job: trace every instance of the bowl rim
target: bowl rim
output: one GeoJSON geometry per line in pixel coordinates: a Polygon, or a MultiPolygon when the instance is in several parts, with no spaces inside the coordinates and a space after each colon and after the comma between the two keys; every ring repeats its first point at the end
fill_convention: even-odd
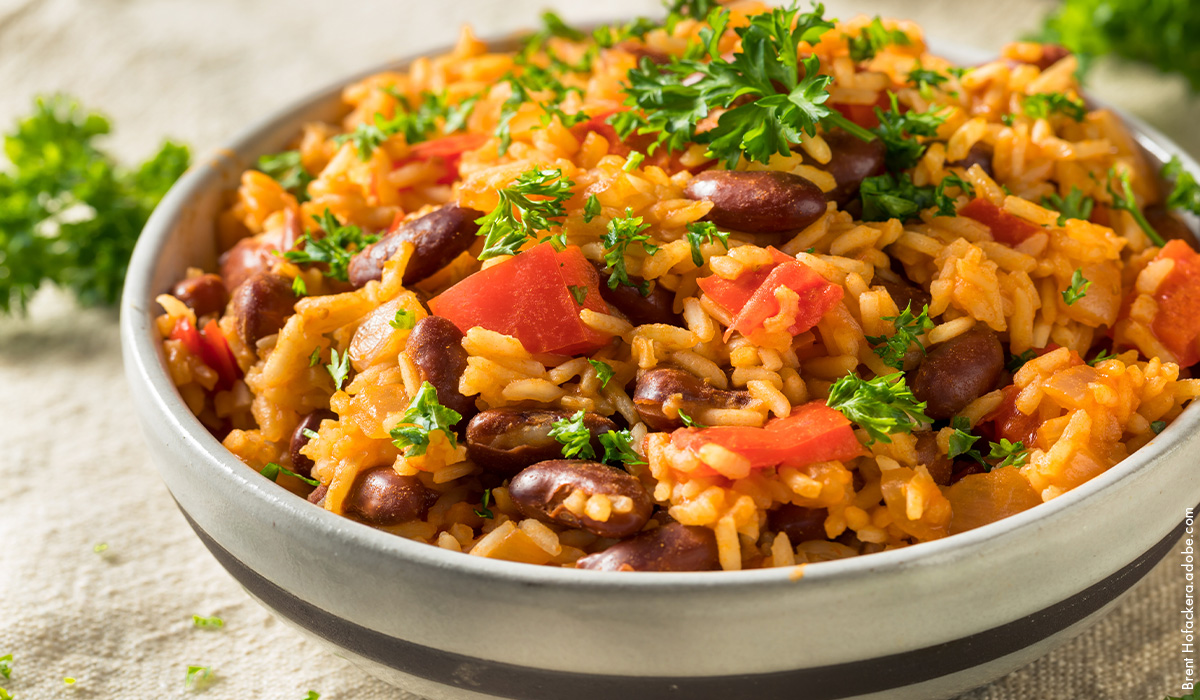
{"type": "MultiPolygon", "coordinates": [[[[970,531],[893,550],[831,561],[768,569],[696,572],[609,572],[534,565],[472,556],[411,540],[354,521],[310,503],[250,470],[207,431],[182,400],[166,369],[153,319],[157,314],[152,283],[163,250],[180,225],[191,200],[220,185],[222,170],[245,170],[281,130],[298,116],[334,102],[345,86],[384,71],[402,69],[419,58],[444,52],[446,48],[435,48],[349,74],[288,103],[285,107],[252,123],[206,158],[198,158],[161,201],[141,234],[131,259],[120,305],[121,344],[127,356],[127,381],[150,396],[151,404],[178,439],[172,449],[178,453],[192,451],[202,463],[229,487],[237,488],[276,518],[300,518],[340,545],[384,556],[395,556],[414,564],[486,579],[543,586],[568,585],[576,589],[653,589],[659,592],[688,591],[723,586],[753,587],[794,586],[800,578],[806,583],[838,584],[870,574],[936,564],[978,554],[994,540],[1031,534],[1040,525],[1080,509],[1129,480],[1139,478],[1186,436],[1200,430],[1200,405],[1190,405],[1161,434],[1112,468],[1049,502],[970,531]]],[[[1200,166],[1183,148],[1137,117],[1095,99],[1096,106],[1112,110],[1123,120],[1137,143],[1162,162],[1176,155],[1190,172],[1200,175],[1200,166]]],[[[944,54],[960,63],[987,59],[991,52],[943,41],[927,40],[931,52],[944,54]]],[[[491,49],[501,49],[517,40],[512,37],[484,40],[491,49]]]]}

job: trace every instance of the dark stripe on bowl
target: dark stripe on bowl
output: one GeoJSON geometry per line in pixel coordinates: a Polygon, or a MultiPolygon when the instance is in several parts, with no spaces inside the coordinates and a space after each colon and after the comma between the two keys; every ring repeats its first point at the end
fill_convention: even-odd
{"type": "Polygon", "coordinates": [[[1018,620],[957,640],[898,654],[841,664],[768,673],[722,676],[655,677],[601,675],[540,669],[475,658],[427,647],[357,625],[299,598],[258,574],[217,543],[180,507],[187,521],[216,559],[246,589],[280,615],[341,648],[404,673],[439,683],[499,697],[535,700],[584,700],[619,697],[712,699],[723,700],[734,697],[785,698],[792,700],[837,700],[924,682],[988,663],[1053,636],[1093,614],[1138,582],[1169,552],[1183,533],[1183,523],[1138,558],[1102,581],[1061,602],[1018,620]]]}

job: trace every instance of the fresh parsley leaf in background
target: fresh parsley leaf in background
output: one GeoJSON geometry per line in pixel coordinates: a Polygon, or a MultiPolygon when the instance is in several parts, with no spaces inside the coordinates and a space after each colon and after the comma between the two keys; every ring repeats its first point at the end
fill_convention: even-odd
{"type": "Polygon", "coordinates": [[[876,16],[870,23],[863,27],[859,35],[848,39],[848,45],[851,59],[856,62],[862,62],[872,59],[882,49],[889,45],[907,46],[911,44],[911,40],[903,31],[887,29],[883,24],[880,17],[876,16]]]}
{"type": "Polygon", "coordinates": [[[320,694],[315,691],[310,690],[306,694],[302,700],[320,700],[320,694]]]}
{"type": "Polygon", "coordinates": [[[949,80],[948,76],[933,70],[924,68],[919,62],[909,73],[907,77],[907,82],[917,87],[919,93],[924,99],[929,100],[933,97],[933,89],[938,88],[949,80]]]}
{"type": "Polygon", "coordinates": [[[211,684],[215,679],[215,673],[211,667],[191,665],[187,667],[185,679],[185,689],[200,690],[211,684]]]}
{"type": "Polygon", "coordinates": [[[1069,219],[1089,220],[1094,207],[1094,200],[1090,197],[1085,197],[1078,187],[1072,185],[1071,192],[1064,198],[1056,193],[1042,199],[1042,205],[1061,212],[1057,222],[1060,227],[1065,225],[1069,219]]]}
{"type": "Polygon", "coordinates": [[[70,292],[85,306],[114,305],[119,298],[133,247],[150,214],[169,188],[188,166],[189,150],[168,140],[154,156],[135,169],[126,169],[97,147],[96,140],[110,132],[110,122],[99,113],[84,109],[77,101],[64,95],[36,99],[32,115],[22,118],[4,138],[4,153],[11,166],[0,170],[0,314],[24,312],[37,289],[48,282],[70,292]]]}
{"type": "Polygon", "coordinates": [[[1070,97],[1061,93],[1039,93],[1022,97],[1022,109],[1027,116],[1036,119],[1047,119],[1053,114],[1058,113],[1062,114],[1077,122],[1083,121],[1087,112],[1086,106],[1082,99],[1070,97]]]}
{"type": "Polygon", "coordinates": [[[566,214],[564,204],[572,195],[573,181],[564,177],[560,169],[545,169],[539,170],[535,168],[523,173],[509,186],[498,190],[499,202],[491,212],[475,222],[481,225],[477,235],[485,237],[484,247],[479,256],[480,261],[503,255],[515,255],[527,239],[561,224],[566,214]]]}
{"type": "Polygon", "coordinates": [[[897,317],[881,317],[886,321],[892,321],[896,332],[891,336],[869,336],[865,339],[874,346],[873,351],[886,364],[896,369],[903,369],[904,359],[910,349],[915,343],[924,353],[924,347],[919,341],[919,336],[933,328],[935,324],[928,318],[928,305],[925,305],[917,316],[912,316],[911,301],[897,317]]]}
{"type": "Polygon", "coordinates": [[[1086,296],[1088,287],[1090,287],[1091,282],[1084,277],[1080,268],[1074,269],[1074,271],[1068,288],[1061,293],[1063,300],[1068,306],[1072,305],[1082,298],[1086,296]]]}
{"type": "Polygon", "coordinates": [[[391,430],[390,434],[396,447],[405,451],[407,457],[424,455],[429,444],[431,433],[442,431],[452,447],[457,446],[457,436],[453,428],[462,418],[461,414],[439,403],[436,390],[427,380],[421,386],[401,420],[401,424],[391,430]]]}
{"type": "Polygon", "coordinates": [[[261,156],[258,161],[257,166],[259,170],[276,180],[280,186],[295,196],[299,204],[308,201],[307,187],[315,178],[302,165],[300,151],[292,150],[261,156]]]}
{"type": "Polygon", "coordinates": [[[1172,156],[1171,160],[1162,168],[1161,174],[1164,179],[1173,181],[1173,189],[1166,202],[1167,207],[1171,209],[1185,209],[1200,216],[1200,185],[1193,174],[1183,169],[1183,165],[1177,156],[1172,156]]]}
{"type": "Polygon", "coordinates": [[[891,443],[890,435],[897,433],[911,433],[917,426],[932,422],[924,413],[926,403],[918,401],[906,383],[903,372],[899,372],[865,380],[852,373],[836,381],[830,388],[827,405],[842,413],[847,419],[863,428],[868,434],[871,442],[891,443]]]}
{"type": "Polygon", "coordinates": [[[360,160],[365,161],[370,159],[377,148],[394,135],[403,135],[405,142],[411,145],[425,141],[439,133],[449,134],[462,129],[478,98],[471,97],[453,105],[445,92],[440,93],[424,92],[420,93],[420,103],[414,108],[406,96],[391,88],[383,88],[385,92],[398,102],[397,107],[390,118],[384,117],[382,113],[376,113],[371,120],[357,125],[353,131],[334,137],[334,142],[340,145],[348,141],[354,145],[360,160]]]}
{"type": "Polygon", "coordinates": [[[224,621],[218,617],[205,617],[198,615],[193,615],[193,625],[198,628],[207,629],[218,629],[224,627],[224,621]]]}
{"type": "Polygon", "coordinates": [[[0,656],[0,674],[6,679],[11,678],[13,655],[11,653],[0,656]]]}
{"type": "Polygon", "coordinates": [[[1084,66],[1097,57],[1109,55],[1149,64],[1164,72],[1178,73],[1188,80],[1193,91],[1200,92],[1200,43],[1194,39],[1200,35],[1200,4],[1183,0],[1066,0],[1046,17],[1042,31],[1034,38],[1045,42],[1061,44],[1079,55],[1084,66]]]}
{"type": "Polygon", "coordinates": [[[645,253],[651,256],[659,247],[649,242],[650,237],[642,233],[650,227],[643,223],[643,217],[634,217],[631,209],[627,209],[623,217],[610,220],[601,241],[605,245],[604,260],[607,270],[611,273],[608,280],[608,286],[614,290],[620,283],[638,288],[644,297],[649,293],[649,283],[644,280],[637,284],[633,283],[628,275],[624,257],[629,246],[640,242],[645,253]]]}
{"type": "Polygon", "coordinates": [[[698,267],[704,265],[704,260],[701,249],[701,244],[717,242],[721,243],[729,251],[729,233],[719,231],[714,223],[701,221],[687,224],[687,231],[686,238],[689,243],[693,263],[698,267]]]}
{"type": "Polygon", "coordinates": [[[584,420],[585,411],[579,410],[568,418],[564,418],[553,422],[552,427],[548,434],[562,445],[561,449],[563,457],[570,459],[594,459],[596,455],[591,443],[592,435],[584,420]]]}

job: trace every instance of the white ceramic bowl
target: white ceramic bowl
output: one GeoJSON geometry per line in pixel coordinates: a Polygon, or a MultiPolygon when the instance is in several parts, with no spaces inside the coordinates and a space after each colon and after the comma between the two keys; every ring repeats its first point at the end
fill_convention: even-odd
{"type": "MultiPolygon", "coordinates": [[[[188,521],[219,562],[256,598],[277,615],[388,681],[432,698],[495,697],[559,700],[563,698],[872,698],[938,700],[986,683],[1048,652],[1092,623],[1169,551],[1180,534],[1186,510],[1200,501],[1195,465],[1200,407],[1193,406],[1148,445],[1111,470],[1048,504],[967,533],[895,551],[808,566],[798,578],[794,569],[695,573],[611,573],[542,567],[473,557],[406,540],[327,512],[282,489],[239,462],[190,413],[168,377],[152,319],[159,311],[153,300],[193,266],[213,269],[216,253],[213,227],[223,196],[260,154],[281,150],[306,121],[334,117],[342,84],[325,89],[252,128],[210,160],[201,160],[176,184],[153,215],[134,252],[122,301],[121,330],[126,371],[140,420],[162,477],[188,521]]],[[[1143,147],[1162,161],[1177,154],[1192,173],[1200,170],[1187,154],[1139,121],[1127,118],[1143,147]]],[[[943,48],[942,54],[970,63],[979,56],[943,48]]]]}

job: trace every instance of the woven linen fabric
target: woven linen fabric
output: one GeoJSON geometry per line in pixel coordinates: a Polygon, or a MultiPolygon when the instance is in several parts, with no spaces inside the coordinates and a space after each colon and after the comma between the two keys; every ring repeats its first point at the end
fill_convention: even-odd
{"type": "MultiPolygon", "coordinates": [[[[62,698],[180,698],[301,700],[312,689],[324,700],[413,698],[374,679],[276,619],[248,597],[194,537],[153,468],[136,422],[121,366],[116,313],[103,310],[79,310],[54,290],[39,295],[28,318],[0,318],[0,655],[13,653],[12,678],[0,681],[18,700],[62,698]],[[217,680],[199,694],[184,688],[189,665],[212,667],[217,680]],[[192,615],[221,617],[226,626],[213,630],[195,628],[192,615]]],[[[191,143],[198,160],[249,124],[321,85],[380,62],[451,44],[466,20],[483,36],[501,36],[533,24],[546,5],[577,22],[661,12],[657,0],[531,0],[427,2],[372,0],[340,4],[310,0],[0,0],[0,127],[28,111],[34,95],[63,91],[112,116],[116,132],[105,145],[128,161],[148,155],[165,135],[191,143]]],[[[1179,554],[1171,554],[1098,625],[1047,657],[991,685],[964,695],[965,700],[1015,700],[1084,697],[1094,700],[1159,700],[1168,692],[1178,694],[1183,675],[1180,635],[1183,583],[1179,554]]],[[[941,0],[829,2],[831,15],[846,17],[862,12],[915,19],[929,35],[992,51],[1034,26],[1051,3],[1042,0],[972,3],[941,0]]],[[[1200,152],[1200,135],[1186,119],[1198,110],[1181,83],[1132,69],[1108,70],[1096,77],[1095,93],[1148,119],[1194,152],[1200,152]]]]}

